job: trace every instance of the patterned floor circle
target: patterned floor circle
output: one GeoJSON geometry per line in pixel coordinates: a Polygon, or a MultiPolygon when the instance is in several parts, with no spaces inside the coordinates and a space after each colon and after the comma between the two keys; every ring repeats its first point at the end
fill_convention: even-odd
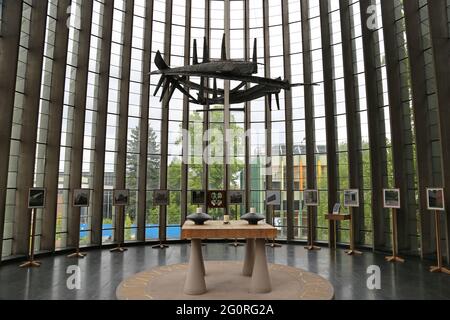
{"type": "Polygon", "coordinates": [[[316,274],[299,269],[283,265],[269,264],[272,287],[272,292],[267,294],[253,294],[249,292],[250,278],[242,275],[242,262],[226,261],[205,261],[207,291],[204,295],[192,296],[184,294],[183,290],[188,264],[181,264],[159,267],[136,274],[125,280],[119,285],[116,291],[116,295],[119,300],[245,300],[331,300],[334,296],[334,288],[330,282],[316,274]]]}

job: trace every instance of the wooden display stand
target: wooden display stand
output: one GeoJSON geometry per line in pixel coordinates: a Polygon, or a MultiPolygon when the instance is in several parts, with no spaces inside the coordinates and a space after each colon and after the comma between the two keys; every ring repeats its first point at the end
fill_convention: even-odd
{"type": "Polygon", "coordinates": [[[341,221],[349,221],[351,220],[351,216],[346,214],[327,214],[326,216],[325,214],[325,219],[330,221],[330,223],[333,222],[334,224],[334,234],[333,245],[336,250],[337,246],[337,226],[336,222],[341,221]]]}
{"type": "Polygon", "coordinates": [[[399,257],[398,254],[397,228],[397,209],[393,208],[392,209],[392,228],[393,226],[392,235],[392,241],[393,255],[391,256],[385,257],[386,262],[397,262],[404,263],[404,259],[399,257]]]}
{"type": "Polygon", "coordinates": [[[350,217],[350,231],[349,229],[350,237],[350,249],[345,251],[347,255],[362,255],[363,253],[361,251],[355,250],[354,237],[354,225],[353,212],[353,208],[351,207],[349,207],[350,217]]]}
{"type": "MultiPolygon", "coordinates": [[[[237,238],[233,239],[235,240],[227,245],[235,247],[236,248],[242,246],[244,246],[244,244],[239,242],[237,238]]],[[[238,219],[237,215],[238,209],[238,205],[236,205],[235,208],[236,216],[236,220],[238,219]]]]}
{"type": "MultiPolygon", "coordinates": [[[[266,246],[273,248],[281,248],[282,246],[282,245],[275,242],[275,238],[272,238],[272,242],[271,243],[267,243],[266,246]]],[[[274,217],[272,213],[272,226],[274,226],[274,220],[275,222],[274,217]]]]}
{"type": "Polygon", "coordinates": [[[37,209],[32,209],[32,219],[31,238],[31,242],[29,250],[29,257],[28,261],[20,265],[21,268],[30,267],[39,267],[41,266],[41,262],[37,261],[34,260],[34,256],[35,238],[36,218],[37,214],[37,209]]]}
{"type": "MultiPolygon", "coordinates": [[[[80,238],[78,235],[77,240],[77,245],[76,250],[74,253],[67,256],[69,258],[83,258],[88,254],[84,253],[81,253],[80,250],[80,238]]],[[[80,234],[81,224],[81,215],[80,213],[79,225],[78,229],[80,234]]],[[[80,209],[81,211],[81,208],[80,209]]]]}
{"type": "MultiPolygon", "coordinates": [[[[270,242],[265,245],[272,248],[281,248],[282,246],[282,245],[275,242],[275,238],[276,238],[277,237],[272,238],[272,242],[270,244],[270,242]]],[[[272,217],[272,226],[276,226],[275,225],[274,221],[275,222],[274,218],[275,219],[273,210],[273,206],[271,209],[272,209],[272,215],[271,219],[272,217]]]]}
{"type": "Polygon", "coordinates": [[[314,245],[314,233],[312,212],[312,208],[308,207],[307,209],[308,215],[308,246],[304,247],[307,251],[321,250],[321,248],[317,246],[314,245]]]}
{"type": "MultiPolygon", "coordinates": [[[[349,255],[362,255],[363,253],[355,249],[354,240],[353,229],[352,207],[349,207],[350,214],[344,215],[346,214],[330,214],[325,216],[327,220],[338,222],[336,221],[350,221],[350,246],[349,250],[346,250],[345,253],[349,255]]],[[[337,227],[335,222],[334,243],[336,249],[337,239],[337,227]]]]}
{"type": "Polygon", "coordinates": [[[169,246],[162,243],[162,240],[160,240],[158,245],[156,245],[152,246],[152,249],[159,249],[163,250],[164,249],[169,248],[169,246]]]}
{"type": "Polygon", "coordinates": [[[437,258],[438,265],[430,268],[430,272],[435,273],[442,273],[449,274],[450,276],[450,270],[444,267],[442,261],[441,243],[440,228],[440,215],[439,217],[440,211],[435,210],[435,218],[436,238],[437,258]]]}
{"type": "Polygon", "coordinates": [[[117,247],[110,250],[110,252],[115,252],[122,253],[128,250],[127,248],[122,247],[123,242],[124,238],[125,226],[125,209],[122,205],[119,209],[119,213],[121,224],[121,228],[120,226],[119,231],[121,231],[121,233],[118,238],[118,245],[117,247]]]}

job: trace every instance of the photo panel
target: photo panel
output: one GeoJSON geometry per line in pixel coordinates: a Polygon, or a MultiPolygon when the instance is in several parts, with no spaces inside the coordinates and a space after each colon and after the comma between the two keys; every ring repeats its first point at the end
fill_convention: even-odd
{"type": "Polygon", "coordinates": [[[428,188],[427,191],[427,204],[428,210],[437,211],[445,211],[444,193],[444,189],[440,188],[428,188]]]}
{"type": "Polygon", "coordinates": [[[209,191],[208,194],[208,207],[213,209],[220,208],[226,208],[226,198],[227,194],[226,191],[223,191],[217,190],[215,191],[209,191]]]}
{"type": "Polygon", "coordinates": [[[318,190],[305,190],[304,193],[304,198],[305,206],[310,207],[317,207],[319,204],[319,194],[318,190]]]}
{"type": "Polygon", "coordinates": [[[127,206],[129,203],[129,190],[114,190],[113,195],[113,205],[116,206],[127,206]]]}
{"type": "Polygon", "coordinates": [[[153,193],[153,205],[156,206],[168,206],[170,203],[170,194],[168,190],[155,190],[153,193]]]}
{"type": "Polygon", "coordinates": [[[266,205],[280,206],[281,204],[281,191],[277,190],[269,190],[267,191],[266,192],[266,205]]]}
{"type": "Polygon", "coordinates": [[[240,205],[244,204],[244,191],[240,191],[230,191],[228,192],[229,196],[229,204],[232,205],[240,205]]]}
{"type": "Polygon", "coordinates": [[[205,195],[206,197],[205,191],[199,190],[195,190],[191,191],[191,204],[194,205],[203,205],[205,202],[205,195]]]}
{"type": "Polygon", "coordinates": [[[350,189],[352,190],[345,190],[344,193],[344,207],[359,207],[359,190],[355,189],[350,189]]]}
{"type": "Polygon", "coordinates": [[[75,189],[73,193],[73,207],[89,207],[90,197],[90,190],[88,189],[75,189]]]}
{"type": "Polygon", "coordinates": [[[389,208],[400,209],[401,206],[400,201],[400,189],[384,189],[383,192],[383,204],[384,208],[389,208]]]}
{"type": "Polygon", "coordinates": [[[29,190],[28,203],[28,208],[31,209],[41,209],[45,208],[45,202],[46,190],[43,188],[30,188],[29,190]]]}

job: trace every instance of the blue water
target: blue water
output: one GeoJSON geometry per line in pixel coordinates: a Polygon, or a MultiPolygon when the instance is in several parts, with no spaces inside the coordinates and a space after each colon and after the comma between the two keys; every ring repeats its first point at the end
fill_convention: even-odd
{"type": "MultiPolygon", "coordinates": [[[[166,237],[169,239],[180,239],[181,233],[181,227],[177,225],[168,225],[166,229],[166,237]]],[[[159,233],[159,229],[158,225],[150,224],[146,224],[146,230],[145,235],[146,239],[158,239],[159,233]]],[[[107,238],[111,239],[113,235],[113,230],[104,230],[107,229],[111,229],[113,224],[103,224],[102,237],[103,239],[107,238]]],[[[80,231],[80,238],[88,237],[88,231],[80,231]]],[[[136,236],[137,230],[137,225],[133,225],[130,227],[135,228],[130,230],[132,234],[136,236]]],[[[85,230],[89,228],[87,224],[81,224],[81,230],[85,230]]]]}

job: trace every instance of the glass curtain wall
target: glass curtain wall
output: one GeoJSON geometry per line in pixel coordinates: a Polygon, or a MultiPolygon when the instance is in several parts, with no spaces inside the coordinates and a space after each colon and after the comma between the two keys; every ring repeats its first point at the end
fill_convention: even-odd
{"type": "MultiPolygon", "coordinates": [[[[41,57],[30,55],[30,43],[38,32],[32,28],[33,22],[39,24],[41,12],[32,0],[16,0],[23,3],[18,58],[14,92],[14,106],[9,154],[0,155],[9,164],[7,182],[0,191],[6,193],[6,202],[0,213],[4,218],[2,248],[2,260],[22,253],[25,236],[19,227],[24,221],[23,188],[45,186],[50,172],[57,176],[56,221],[55,231],[42,227],[43,217],[51,217],[50,211],[38,210],[35,250],[49,249],[48,241],[39,242],[52,231],[54,250],[68,249],[73,242],[71,194],[79,177],[73,168],[80,168],[81,187],[102,198],[97,211],[92,207],[81,209],[80,245],[88,246],[100,244],[111,244],[117,239],[116,210],[113,205],[113,191],[123,180],[123,173],[116,170],[125,166],[125,188],[130,189],[130,202],[125,211],[125,241],[134,241],[145,232],[145,241],[159,240],[159,230],[165,230],[168,240],[179,239],[184,210],[183,194],[187,192],[187,214],[194,212],[197,206],[191,203],[191,190],[244,190],[249,176],[250,196],[246,204],[264,215],[271,212],[266,206],[266,190],[281,190],[281,204],[273,208],[274,223],[278,229],[280,238],[287,238],[288,231],[299,241],[306,240],[307,223],[303,195],[310,178],[321,192],[315,234],[318,242],[328,241],[328,222],[324,219],[329,200],[335,197],[343,203],[343,191],[350,187],[349,143],[356,137],[348,137],[348,103],[356,106],[358,177],[362,195],[359,246],[373,247],[374,233],[382,237],[387,250],[391,245],[391,214],[383,209],[383,226],[373,225],[372,202],[376,190],[372,190],[373,166],[377,164],[384,188],[395,188],[392,137],[397,120],[392,115],[384,32],[395,28],[401,91],[403,143],[402,148],[406,164],[408,218],[407,237],[412,254],[421,254],[422,219],[419,209],[419,195],[425,187],[418,178],[417,125],[413,91],[414,69],[409,57],[413,44],[407,43],[408,36],[418,31],[408,27],[404,1],[394,0],[394,25],[383,26],[382,0],[370,1],[375,7],[376,27],[370,31],[374,52],[365,51],[361,2],[328,0],[328,13],[321,15],[319,0],[302,1],[297,0],[230,0],[230,58],[242,59],[253,52],[253,39],[257,39],[258,76],[284,79],[290,68],[293,83],[304,83],[304,56],[311,56],[312,91],[312,115],[305,113],[305,87],[292,87],[293,145],[293,172],[287,172],[286,106],[284,93],[280,95],[280,111],[273,97],[272,112],[266,96],[245,104],[232,105],[233,110],[227,116],[222,105],[201,106],[188,102],[180,92],[175,92],[166,111],[160,101],[160,93],[153,95],[160,77],[144,72],[145,56],[150,56],[151,70],[155,70],[154,57],[159,50],[171,66],[184,66],[187,57],[192,64],[194,38],[197,42],[199,61],[203,59],[203,37],[208,38],[210,58],[220,58],[222,39],[225,29],[225,3],[221,0],[191,1],[190,11],[185,0],[156,0],[72,0],[67,11],[68,42],[61,47],[67,50],[67,61],[63,69],[55,60],[55,50],[61,1],[48,0],[42,24],[44,43],[41,57]],[[336,141],[337,177],[328,177],[327,148],[327,121],[324,70],[326,50],[331,50],[333,102],[336,141]],[[369,53],[375,62],[376,101],[378,150],[372,150],[368,127],[374,119],[369,119],[365,59],[369,53]],[[63,97],[61,127],[58,137],[58,166],[49,164],[50,136],[49,121],[54,89],[63,97]],[[38,106],[33,117],[38,125],[32,133],[27,132],[29,82],[40,57],[43,65],[39,71],[38,106]],[[105,53],[105,10],[110,3],[113,7],[111,52],[105,53]],[[171,197],[166,211],[153,204],[153,193],[166,185],[171,197]],[[287,221],[287,176],[294,179],[293,221],[287,221]],[[307,140],[314,144],[315,177],[307,177],[307,140]],[[245,158],[245,107],[249,107],[250,142],[249,159],[245,158]],[[231,135],[228,166],[225,157],[223,141],[228,117],[231,135]],[[89,50],[82,52],[85,37],[79,21],[90,21],[89,50]],[[99,139],[105,142],[104,159],[99,167],[95,161],[99,139]],[[31,155],[24,154],[27,138],[35,136],[37,144],[31,155]],[[64,73],[64,86],[59,90],[54,84],[56,67],[64,73]],[[343,54],[347,42],[351,49],[352,73],[344,68],[349,64],[343,54]],[[190,133],[188,148],[183,150],[183,120],[190,133]],[[320,31],[327,23],[332,40],[327,44],[320,31]],[[313,137],[306,137],[306,121],[313,118],[313,137]],[[288,24],[290,43],[283,43],[283,22],[288,24]],[[138,183],[142,165],[148,169],[146,183],[138,183]],[[106,54],[111,61],[104,75],[100,66],[106,54]],[[147,153],[141,157],[141,139],[148,139],[147,153]],[[379,152],[381,160],[378,164],[371,163],[371,152],[379,152]],[[329,193],[328,182],[337,183],[337,195],[329,193]],[[284,66],[286,47],[290,47],[290,66],[284,66]],[[80,12],[92,6],[91,16],[83,17],[80,12]],[[139,194],[146,195],[146,203],[139,208],[139,194]],[[149,88],[149,105],[143,105],[143,97],[149,88]],[[286,18],[282,16],[283,1],[289,6],[286,18]],[[107,94],[101,95],[101,84],[108,83],[107,94]],[[142,136],[144,122],[148,125],[148,137],[142,136]],[[106,137],[99,129],[106,118],[106,137]],[[97,189],[99,176],[103,176],[102,188],[97,189]],[[152,17],[146,16],[151,4],[153,9],[152,17]],[[183,113],[185,105],[189,107],[187,119],[183,113]],[[144,48],[144,42],[151,39],[151,46],[144,48]],[[228,167],[229,185],[224,179],[228,167]],[[160,211],[166,213],[166,219],[160,219],[160,211]],[[341,21],[344,12],[350,21],[341,21]],[[74,123],[81,114],[83,123],[74,123]],[[102,112],[101,105],[106,105],[106,116],[102,112]],[[23,171],[30,176],[22,181],[23,171]],[[125,103],[126,113],[119,108],[125,103]],[[85,99],[85,107],[78,104],[85,99]],[[346,101],[353,95],[355,101],[346,101]],[[187,164],[182,163],[186,153],[187,164]]],[[[446,124],[439,116],[432,42],[430,38],[428,0],[416,0],[417,11],[410,14],[419,21],[420,59],[424,64],[426,120],[421,122],[428,133],[426,156],[430,161],[430,185],[444,185],[439,126],[446,124]]],[[[349,242],[349,223],[341,223],[338,228],[338,242],[349,242]]],[[[245,211],[244,205],[228,208],[235,218],[245,211]]],[[[0,35],[6,24],[3,1],[0,13],[0,35]]],[[[217,209],[208,212],[219,220],[226,211],[217,209]]],[[[217,86],[222,89],[225,81],[217,80],[217,86]]],[[[191,81],[199,83],[201,79],[192,77],[191,81]]],[[[211,88],[215,83],[209,78],[208,84],[211,88]]],[[[231,89],[240,84],[232,81],[231,89]]]]}

